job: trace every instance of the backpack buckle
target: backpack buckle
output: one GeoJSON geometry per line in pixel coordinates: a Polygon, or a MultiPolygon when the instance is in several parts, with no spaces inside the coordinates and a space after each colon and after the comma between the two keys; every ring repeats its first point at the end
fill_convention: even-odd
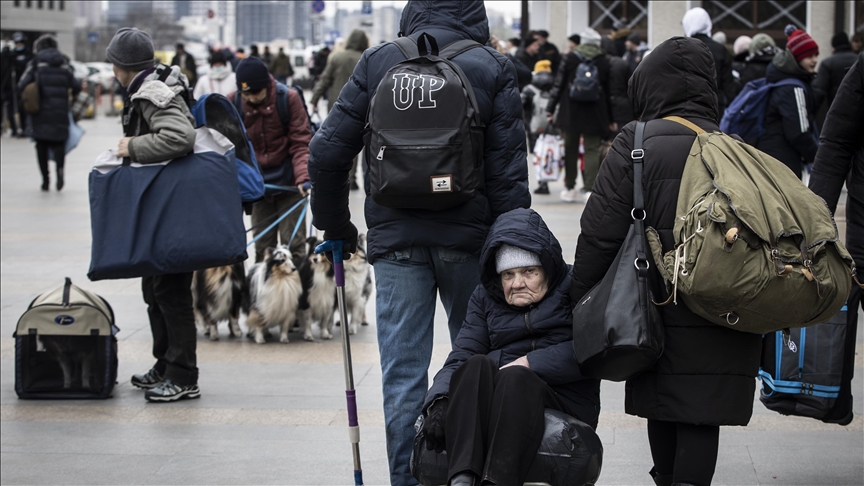
{"type": "Polygon", "coordinates": [[[634,160],[642,160],[644,157],[644,149],[635,149],[631,151],[631,158],[634,160]]]}

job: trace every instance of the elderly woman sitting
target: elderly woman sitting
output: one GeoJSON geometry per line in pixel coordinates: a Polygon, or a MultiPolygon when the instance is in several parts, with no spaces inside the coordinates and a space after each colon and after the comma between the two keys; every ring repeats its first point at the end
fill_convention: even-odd
{"type": "Polygon", "coordinates": [[[480,484],[519,485],[523,483],[543,437],[545,408],[559,409],[596,429],[600,407],[599,380],[582,378],[573,353],[569,266],[565,264],[559,243],[538,214],[531,209],[517,209],[501,215],[491,228],[481,254],[481,282],[472,295],[465,321],[455,341],[453,349],[426,396],[424,429],[428,449],[446,450],[449,461],[448,476],[452,485],[473,485],[480,484]]]}

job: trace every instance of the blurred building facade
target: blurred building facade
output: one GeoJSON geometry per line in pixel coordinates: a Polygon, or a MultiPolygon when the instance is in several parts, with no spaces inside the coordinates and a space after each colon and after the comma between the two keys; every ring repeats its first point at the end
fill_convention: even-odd
{"type": "Polygon", "coordinates": [[[69,0],[48,0],[38,1],[16,0],[0,0],[0,39],[9,40],[15,32],[21,32],[25,35],[27,47],[32,47],[33,42],[42,34],[51,34],[56,36],[63,52],[70,56],[74,55],[75,38],[74,33],[76,14],[77,2],[69,0]]]}

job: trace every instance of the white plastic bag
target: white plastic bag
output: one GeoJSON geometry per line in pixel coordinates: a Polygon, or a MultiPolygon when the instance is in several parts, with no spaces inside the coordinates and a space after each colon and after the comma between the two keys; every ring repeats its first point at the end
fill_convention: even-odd
{"type": "Polygon", "coordinates": [[[541,134],[538,138],[535,145],[533,156],[533,163],[535,167],[538,182],[553,182],[558,180],[560,176],[564,162],[565,149],[563,140],[559,135],[541,134]]]}

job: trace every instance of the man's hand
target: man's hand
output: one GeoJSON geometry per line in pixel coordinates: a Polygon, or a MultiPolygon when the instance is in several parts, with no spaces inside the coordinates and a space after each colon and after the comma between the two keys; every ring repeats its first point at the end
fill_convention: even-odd
{"type": "Polygon", "coordinates": [[[310,194],[311,184],[311,183],[307,181],[307,182],[300,184],[297,185],[300,194],[304,197],[310,194]]]}
{"type": "Polygon", "coordinates": [[[526,368],[530,369],[530,365],[527,356],[523,356],[501,367],[502,371],[505,368],[513,366],[522,366],[526,368]]]}
{"type": "Polygon", "coordinates": [[[130,155],[128,148],[129,141],[134,137],[124,137],[118,142],[118,146],[116,154],[117,156],[122,158],[125,157],[129,157],[130,155]]]}
{"type": "Polygon", "coordinates": [[[431,406],[430,406],[423,424],[423,432],[425,433],[427,450],[433,450],[437,453],[441,453],[446,447],[445,439],[444,426],[448,403],[448,397],[436,399],[431,406]]]}
{"type": "MultiPolygon", "coordinates": [[[[343,258],[347,260],[353,253],[357,251],[358,235],[358,231],[354,224],[349,221],[346,226],[338,230],[325,231],[323,237],[325,241],[339,240],[343,240],[343,258]]],[[[331,251],[325,254],[332,263],[333,260],[331,251]]]]}
{"type": "Polygon", "coordinates": [[[550,123],[553,123],[555,118],[554,113],[547,113],[547,118],[550,123]]]}

